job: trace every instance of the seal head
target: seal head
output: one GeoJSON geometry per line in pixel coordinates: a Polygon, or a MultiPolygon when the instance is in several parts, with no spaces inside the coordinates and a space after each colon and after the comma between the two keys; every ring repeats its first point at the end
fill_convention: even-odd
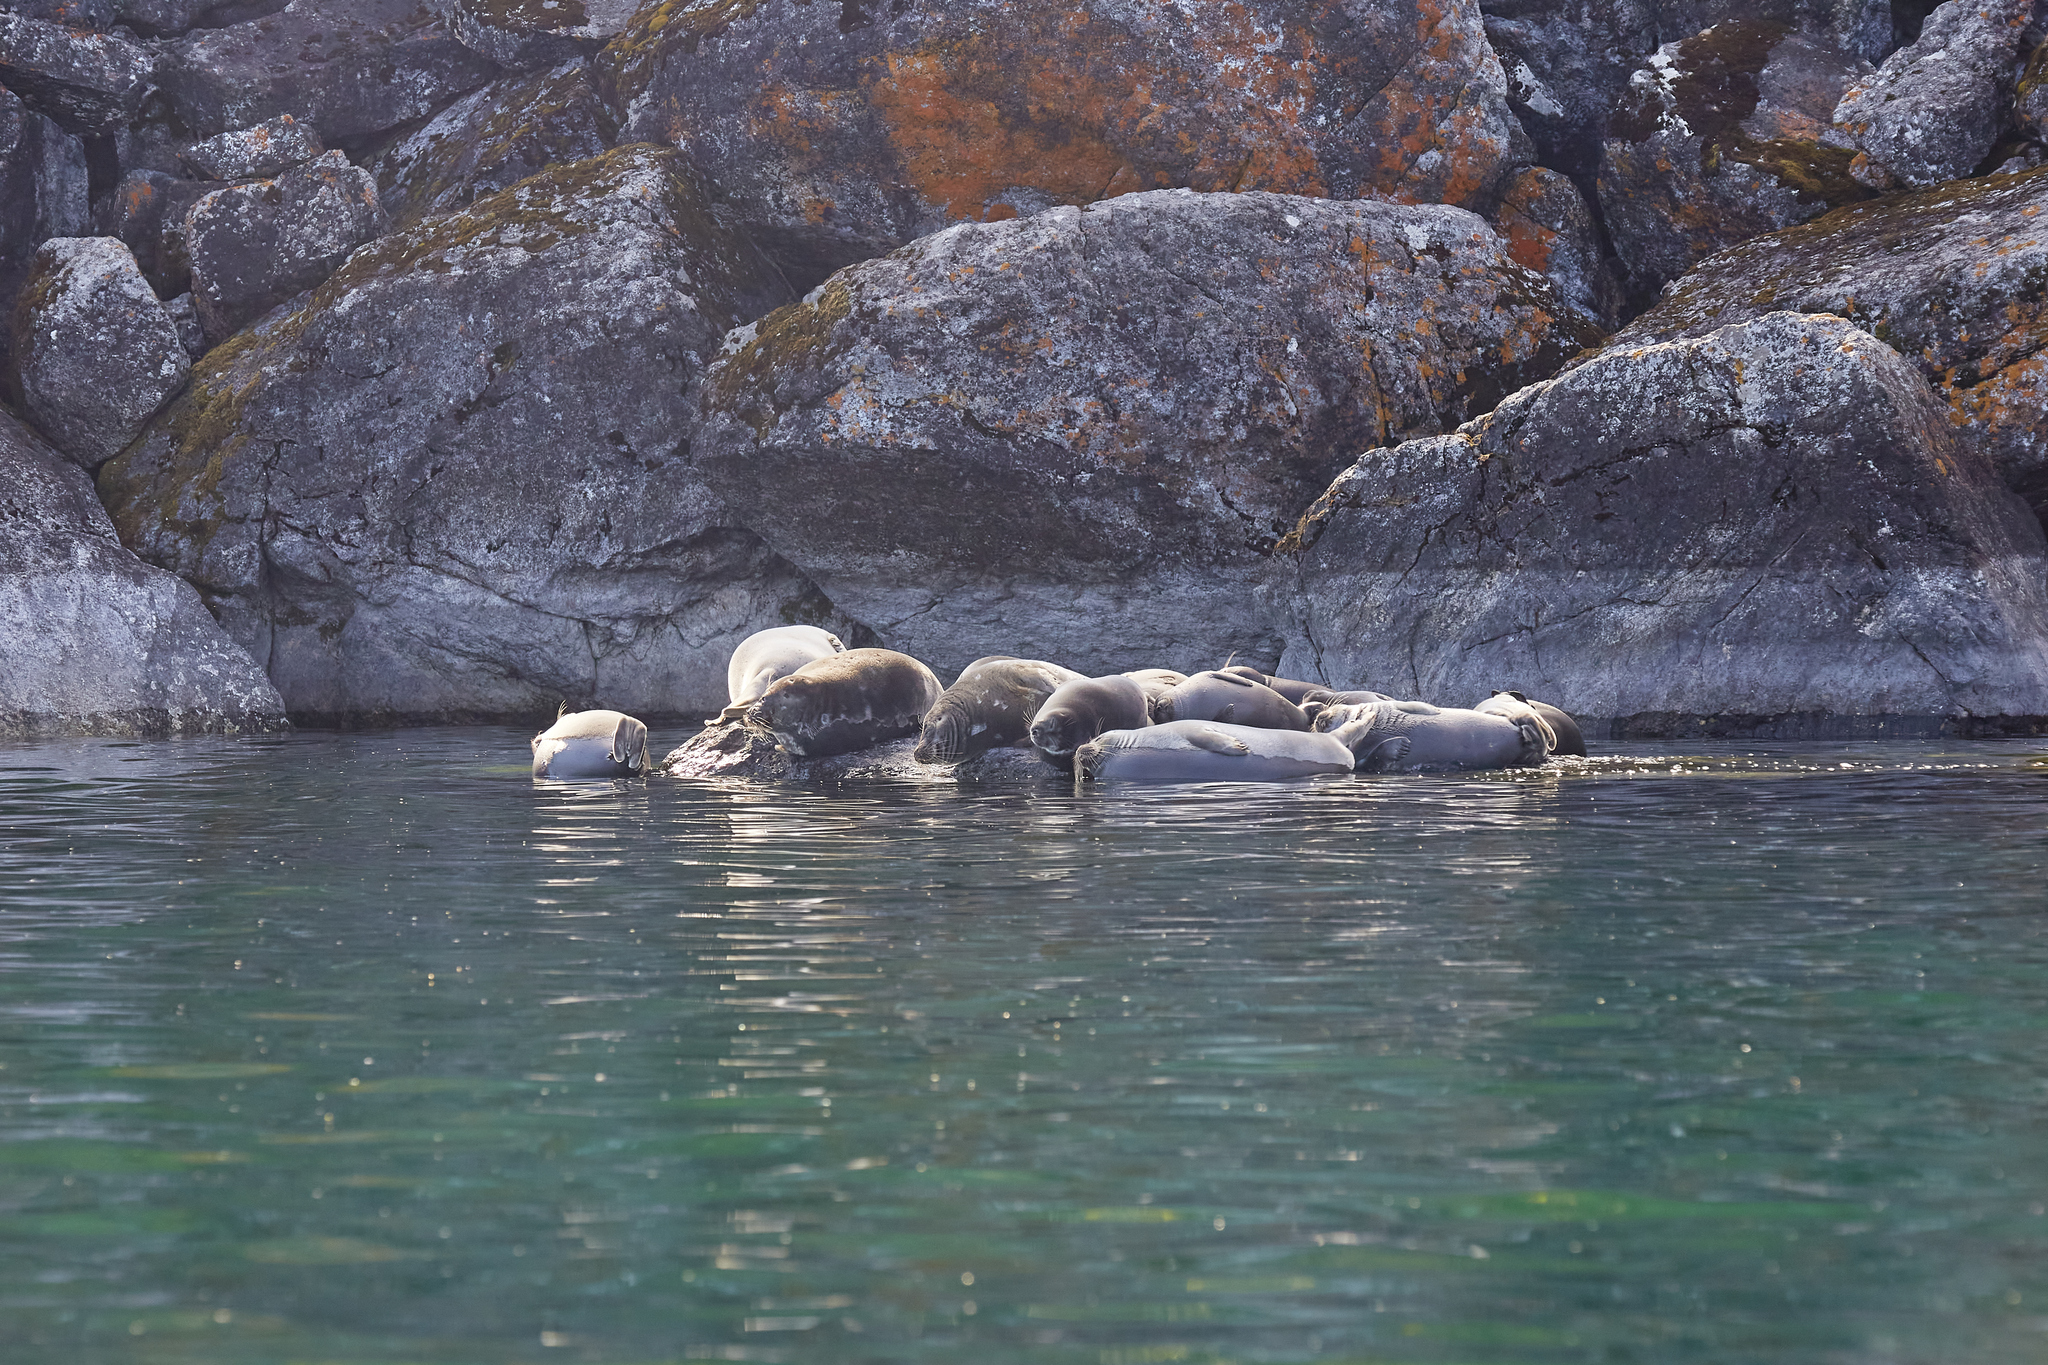
{"type": "Polygon", "coordinates": [[[1062,772],[1073,772],[1073,755],[1080,746],[1107,730],[1143,728],[1151,723],[1150,703],[1142,684],[1125,674],[1083,678],[1065,683],[1053,692],[1035,715],[1028,731],[1033,748],[1049,763],[1062,772]]]}
{"type": "Polygon", "coordinates": [[[926,764],[950,764],[964,761],[994,748],[1011,746],[1027,741],[1030,724],[1050,695],[1065,683],[1082,679],[1083,674],[1048,662],[993,655],[970,663],[923,717],[920,741],[912,757],[926,764]]]}

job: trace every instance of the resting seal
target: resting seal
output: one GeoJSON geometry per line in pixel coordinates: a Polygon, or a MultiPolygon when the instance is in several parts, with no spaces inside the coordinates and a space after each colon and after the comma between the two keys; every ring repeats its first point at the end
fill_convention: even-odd
{"type": "Polygon", "coordinates": [[[1129,671],[1123,675],[1138,683],[1147,695],[1148,703],[1155,708],[1160,700],[1174,687],[1186,680],[1187,675],[1168,669],[1155,668],[1129,671]]]}
{"type": "Polygon", "coordinates": [[[594,710],[560,715],[552,727],[531,739],[534,779],[607,779],[632,777],[646,771],[647,728],[641,721],[613,710],[594,710]]]}
{"type": "Polygon", "coordinates": [[[1338,735],[1262,728],[1215,722],[1182,720],[1140,729],[1107,731],[1079,747],[1074,758],[1077,775],[1098,782],[1172,782],[1279,781],[1353,770],[1353,753],[1338,735]]]}
{"type": "Polygon", "coordinates": [[[1196,674],[1180,684],[1154,706],[1154,718],[1159,724],[1175,721],[1216,721],[1255,728],[1308,731],[1312,723],[1300,708],[1273,689],[1233,671],[1210,671],[1196,674]]]}
{"type": "Polygon", "coordinates": [[[772,684],[744,713],[748,723],[771,732],[782,749],[799,757],[817,757],[853,752],[884,741],[918,734],[923,718],[943,691],[931,669],[912,657],[887,649],[857,649],[814,660],[772,684]]]}
{"type": "Polygon", "coordinates": [[[730,720],[744,716],[747,706],[764,694],[771,685],[807,664],[845,651],[845,645],[837,636],[815,626],[799,625],[764,629],[746,638],[734,651],[728,665],[728,705],[717,719],[730,720]]]}
{"type": "Polygon", "coordinates": [[[993,749],[1026,741],[1031,723],[1050,695],[1063,684],[1084,678],[1081,673],[1047,662],[992,655],[970,663],[923,717],[921,738],[913,756],[918,762],[934,764],[957,763],[993,749]]]}
{"type": "Polygon", "coordinates": [[[1326,707],[1316,718],[1317,731],[1344,733],[1361,771],[1426,768],[1493,768],[1540,765],[1548,755],[1548,746],[1538,721],[1532,717],[1516,721],[1471,710],[1437,708],[1421,702],[1385,701],[1351,705],[1339,704],[1326,707]],[[1390,741],[1407,741],[1405,751],[1390,741]]]}
{"type": "Polygon", "coordinates": [[[1054,691],[1035,715],[1028,729],[1030,741],[1041,757],[1063,772],[1072,772],[1074,752],[1083,744],[1107,730],[1143,728],[1151,723],[1149,699],[1142,684],[1126,674],[1071,680],[1054,691]]]}
{"type": "Polygon", "coordinates": [[[1242,677],[1270,688],[1295,705],[1300,706],[1308,699],[1334,691],[1327,685],[1266,675],[1247,665],[1235,665],[1216,671],[1242,677]]]}
{"type": "Polygon", "coordinates": [[[1495,691],[1490,697],[1473,708],[1484,713],[1501,715],[1511,719],[1519,719],[1525,707],[1542,720],[1552,735],[1552,754],[1583,757],[1587,756],[1583,735],[1574,718],[1561,710],[1546,703],[1529,700],[1519,691],[1495,691]]]}

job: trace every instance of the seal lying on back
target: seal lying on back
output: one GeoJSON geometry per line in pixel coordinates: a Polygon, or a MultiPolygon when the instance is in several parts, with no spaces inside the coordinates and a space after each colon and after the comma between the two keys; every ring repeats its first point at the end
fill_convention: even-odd
{"type": "Polygon", "coordinates": [[[1314,722],[1319,733],[1342,732],[1357,759],[1357,771],[1428,768],[1494,768],[1541,765],[1549,753],[1545,734],[1533,717],[1518,721],[1470,710],[1436,708],[1425,703],[1408,701],[1380,701],[1353,705],[1337,704],[1325,707],[1314,722]],[[1406,741],[1405,748],[1393,741],[1406,741]]]}
{"type": "Polygon", "coordinates": [[[1573,717],[1549,704],[1530,700],[1518,691],[1495,691],[1490,697],[1473,708],[1484,713],[1501,715],[1510,719],[1519,719],[1526,708],[1542,720],[1553,737],[1551,752],[1555,754],[1582,757],[1587,756],[1583,734],[1573,717]]]}
{"type": "Polygon", "coordinates": [[[1040,756],[1063,772],[1072,772],[1074,752],[1082,745],[1107,730],[1144,728],[1151,723],[1149,699],[1142,684],[1126,674],[1071,680],[1054,691],[1034,716],[1027,734],[1040,756]]]}
{"type": "Polygon", "coordinates": [[[934,764],[958,763],[994,748],[1012,745],[1027,739],[1030,724],[1051,694],[1064,684],[1084,678],[1081,673],[1047,662],[992,655],[970,663],[923,717],[921,740],[913,755],[918,762],[934,764]]]}
{"type": "Polygon", "coordinates": [[[554,725],[530,741],[533,758],[532,777],[562,779],[605,779],[633,777],[646,769],[647,727],[639,720],[613,710],[595,710],[559,715],[554,725]]]}
{"type": "Polygon", "coordinates": [[[886,649],[856,649],[812,661],[771,685],[744,713],[748,723],[771,732],[783,750],[800,757],[818,757],[853,752],[889,740],[916,734],[943,689],[930,669],[912,657],[886,649]]]}
{"type": "Polygon", "coordinates": [[[1156,723],[1179,721],[1216,721],[1257,728],[1309,731],[1310,719],[1301,709],[1271,688],[1233,671],[1209,671],[1196,674],[1177,686],[1152,708],[1156,723]]]}
{"type": "Polygon", "coordinates": [[[725,721],[742,717],[748,705],[764,694],[771,685],[811,662],[844,652],[846,647],[838,637],[816,626],[798,625],[772,628],[753,633],[736,648],[728,664],[728,705],[718,718],[725,721]]]}
{"type": "Polygon", "coordinates": [[[1352,771],[1354,756],[1343,740],[1334,734],[1270,729],[1215,722],[1181,720],[1140,729],[1107,731],[1081,746],[1074,757],[1076,769],[1085,779],[1101,782],[1176,782],[1273,781],[1352,771]]]}

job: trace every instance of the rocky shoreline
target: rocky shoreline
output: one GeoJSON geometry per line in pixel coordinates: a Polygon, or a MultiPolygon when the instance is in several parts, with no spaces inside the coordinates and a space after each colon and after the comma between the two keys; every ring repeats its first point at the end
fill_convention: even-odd
{"type": "Polygon", "coordinates": [[[1102,0],[1080,10],[1025,4],[431,0],[16,0],[0,26],[0,737],[543,720],[563,703],[663,720],[718,712],[733,646],[761,628],[806,623],[951,670],[1001,650],[1102,674],[1146,662],[1190,672],[1237,661],[1334,686],[1462,697],[1508,687],[1556,699],[1597,738],[2048,734],[2048,0],[1916,3],[1678,0],[1252,0],[1229,8],[1102,0]]]}

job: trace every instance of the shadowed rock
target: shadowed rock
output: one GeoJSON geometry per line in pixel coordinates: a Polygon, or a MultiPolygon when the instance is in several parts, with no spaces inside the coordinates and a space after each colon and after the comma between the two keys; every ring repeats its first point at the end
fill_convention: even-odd
{"type": "Polygon", "coordinates": [[[1607,330],[1618,324],[1621,302],[1619,277],[1604,255],[1600,231],[1591,207],[1573,181],[1555,171],[1536,166],[1520,173],[1507,186],[1492,218],[1512,260],[1546,276],[1563,300],[1591,324],[1607,330]]]}
{"type": "Polygon", "coordinates": [[[14,300],[39,244],[49,238],[77,236],[89,231],[88,174],[82,142],[51,120],[25,106],[10,91],[0,87],[0,375],[11,373],[11,319],[14,300]]]}
{"type": "Polygon", "coordinates": [[[212,192],[229,187],[226,182],[185,180],[157,170],[137,170],[126,176],[99,207],[97,226],[101,234],[118,238],[127,245],[160,297],[167,298],[190,293],[191,265],[185,230],[186,218],[193,206],[212,192]]]}

